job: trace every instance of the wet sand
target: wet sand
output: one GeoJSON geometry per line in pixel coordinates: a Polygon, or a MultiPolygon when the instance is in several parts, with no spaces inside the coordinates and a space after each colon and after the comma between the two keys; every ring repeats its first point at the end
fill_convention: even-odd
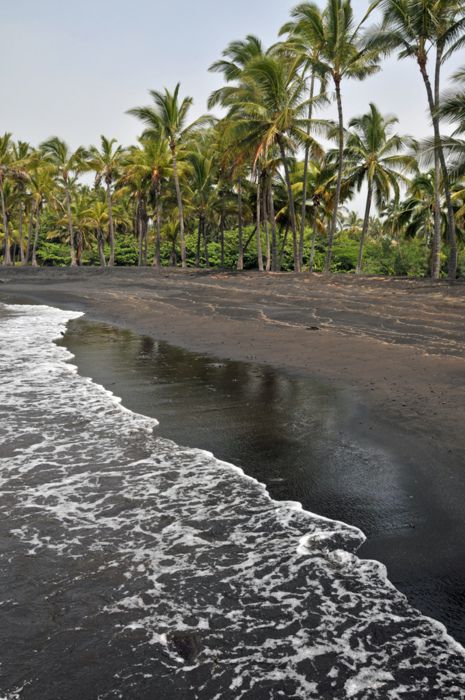
{"type": "MultiPolygon", "coordinates": [[[[457,639],[465,640],[464,604],[465,600],[465,468],[464,401],[465,287],[395,280],[283,275],[273,276],[140,271],[134,270],[99,271],[95,270],[11,270],[1,272],[0,299],[7,301],[31,300],[85,312],[90,319],[104,321],[200,353],[221,358],[268,364],[344,392],[353,405],[344,427],[354,443],[364,448],[365,460],[373,456],[372,470],[365,464],[355,485],[343,461],[348,456],[334,423],[334,444],[328,431],[328,456],[335,465],[332,477],[336,493],[360,488],[358,511],[346,515],[347,521],[364,529],[369,538],[361,554],[387,563],[391,578],[423,612],[443,620],[457,639]],[[373,514],[372,522],[354,522],[362,512],[373,514]],[[396,516],[390,520],[380,516],[389,512],[396,516]]],[[[337,494],[317,509],[310,496],[306,505],[330,517],[342,517],[337,494]]]]}

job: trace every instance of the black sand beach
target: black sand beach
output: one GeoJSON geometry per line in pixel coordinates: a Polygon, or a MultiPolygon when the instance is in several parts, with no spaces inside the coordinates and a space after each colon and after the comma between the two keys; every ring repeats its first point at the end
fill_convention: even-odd
{"type": "Polygon", "coordinates": [[[30,300],[87,312],[87,317],[135,330],[139,337],[96,326],[81,334],[78,320],[65,342],[76,355],[79,368],[122,397],[126,406],[161,419],[160,434],[182,443],[213,450],[217,456],[243,466],[247,472],[266,482],[274,497],[301,501],[306,509],[359,526],[369,538],[360,555],[385,562],[392,580],[421,611],[444,622],[458,640],[465,641],[464,601],[465,593],[463,497],[465,493],[463,416],[464,288],[403,281],[281,276],[176,274],[118,270],[102,273],[89,270],[13,270],[2,274],[1,299],[7,301],[30,300]],[[157,340],[165,340],[195,352],[186,354],[157,340]]]}

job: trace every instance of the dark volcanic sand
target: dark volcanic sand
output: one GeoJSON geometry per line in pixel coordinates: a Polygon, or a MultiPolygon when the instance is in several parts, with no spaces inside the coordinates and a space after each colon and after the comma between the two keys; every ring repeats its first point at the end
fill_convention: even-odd
{"type": "MultiPolygon", "coordinates": [[[[215,412],[215,420],[229,420],[223,406],[236,401],[238,415],[221,430],[212,431],[207,399],[199,411],[200,391],[186,392],[201,367],[208,382],[218,373],[204,368],[212,361],[180,355],[164,346],[154,355],[148,344],[144,368],[157,364],[157,370],[168,385],[154,403],[154,415],[162,419],[161,433],[182,442],[212,449],[219,457],[242,463],[252,474],[255,469],[276,497],[300,499],[306,508],[360,526],[370,538],[360,554],[386,562],[392,580],[424,612],[444,622],[455,637],[465,642],[465,537],[464,341],[465,287],[392,280],[357,280],[348,277],[274,276],[180,273],[127,270],[10,270],[3,272],[0,299],[7,301],[32,300],[86,312],[90,319],[106,321],[195,351],[233,360],[251,360],[288,369],[297,376],[282,380],[292,386],[303,423],[276,435],[276,426],[282,424],[280,375],[271,370],[234,365],[222,375],[215,389],[222,394],[220,412],[215,412]],[[224,392],[235,372],[250,381],[248,372],[261,372],[260,389],[252,398],[256,412],[245,406],[245,383],[229,399],[224,392]],[[326,440],[317,444],[305,440],[309,419],[322,406],[323,419],[311,428],[326,440]],[[172,381],[172,373],[190,361],[180,386],[172,381]],[[250,439],[238,445],[233,436],[240,436],[245,422],[249,423],[250,439]],[[269,424],[261,435],[256,428],[268,418],[269,424]],[[168,392],[173,405],[162,408],[168,392]],[[272,471],[266,479],[267,461],[272,471]],[[333,410],[333,422],[326,420],[333,410]]],[[[128,406],[142,410],[139,395],[131,405],[127,382],[122,376],[111,389],[123,395],[128,406]]],[[[105,384],[97,367],[90,373],[105,384]]],[[[291,392],[287,413],[295,407],[291,392]]],[[[81,369],[85,372],[85,354],[81,352],[81,369]]],[[[135,347],[147,341],[132,338],[135,347]]]]}

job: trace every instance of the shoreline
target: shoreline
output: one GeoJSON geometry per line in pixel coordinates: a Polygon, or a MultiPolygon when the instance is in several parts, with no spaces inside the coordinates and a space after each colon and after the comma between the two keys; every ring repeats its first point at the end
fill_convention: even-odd
{"type": "MultiPolygon", "coordinates": [[[[465,309],[464,288],[405,281],[387,281],[390,306],[396,304],[418,333],[411,336],[411,344],[395,342],[395,323],[390,323],[383,305],[385,280],[325,279],[312,277],[246,275],[113,270],[38,270],[4,270],[0,290],[1,301],[29,300],[85,312],[88,319],[108,323],[212,357],[272,365],[289,373],[321,380],[352,394],[358,409],[352,417],[354,434],[361,443],[374,443],[387,452],[394,463],[400,463],[399,478],[409,483],[402,485],[418,503],[419,522],[406,522],[402,532],[372,533],[358,556],[379,559],[378,550],[383,549],[390,579],[397,586],[402,573],[400,565],[418,547],[419,574],[433,580],[439,564],[445,576],[465,577],[458,555],[465,551],[461,543],[465,529],[462,503],[465,492],[465,439],[463,435],[465,362],[449,352],[460,353],[465,334],[453,324],[453,315],[465,309]],[[336,312],[331,324],[321,318],[335,298],[339,307],[364,304],[368,309],[353,322],[354,333],[363,326],[363,335],[353,335],[338,327],[336,312]],[[423,318],[416,303],[434,288],[434,307],[422,312],[434,330],[442,326],[442,335],[435,330],[420,344],[418,326],[423,318]],[[425,345],[430,351],[435,343],[447,349],[441,354],[426,354],[425,345]],[[384,323],[383,333],[392,340],[369,337],[379,333],[379,318],[384,323]],[[302,307],[308,291],[309,309],[302,307]],[[424,520],[429,511],[435,522],[424,520]],[[321,331],[306,330],[318,325],[321,331]],[[266,321],[264,314],[276,322],[266,321]]],[[[434,584],[431,593],[431,610],[421,610],[434,618],[434,584]]],[[[465,640],[465,619],[455,621],[463,630],[459,641],[465,640]]],[[[463,608],[462,592],[457,599],[457,612],[463,608]]]]}

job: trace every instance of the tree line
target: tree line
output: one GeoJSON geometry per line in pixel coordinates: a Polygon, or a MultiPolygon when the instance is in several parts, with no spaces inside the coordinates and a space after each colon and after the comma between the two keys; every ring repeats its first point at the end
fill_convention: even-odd
{"type": "Polygon", "coordinates": [[[3,264],[98,264],[111,267],[116,264],[203,266],[234,268],[256,267],[261,271],[341,270],[428,273],[436,280],[446,274],[452,281],[465,270],[465,67],[454,76],[448,90],[442,86],[443,65],[465,45],[465,3],[461,0],[377,0],[370,5],[361,21],[356,20],[351,0],[328,0],[324,9],[309,1],[294,7],[274,46],[266,48],[256,35],[230,43],[210,70],[223,76],[223,85],[210,96],[208,109],[221,108],[221,118],[208,114],[191,121],[192,97],[182,97],[179,83],[173,90],[151,90],[149,104],[127,110],[143,127],[137,144],[126,148],[103,135],[99,146],[72,148],[56,135],[35,148],[7,133],[0,137],[0,197],[3,264]],[[364,114],[345,122],[344,87],[351,80],[361,81],[382,70],[383,59],[392,54],[417,66],[431,120],[431,137],[422,141],[397,133],[397,117],[382,114],[372,102],[364,114]],[[359,191],[366,193],[365,212],[361,220],[349,205],[359,191]],[[413,249],[422,257],[422,265],[401,266],[403,256],[411,259],[413,249]],[[334,101],[337,108],[337,120],[324,119],[326,106],[334,101]],[[86,184],[85,173],[94,173],[94,185],[86,184]]]}

